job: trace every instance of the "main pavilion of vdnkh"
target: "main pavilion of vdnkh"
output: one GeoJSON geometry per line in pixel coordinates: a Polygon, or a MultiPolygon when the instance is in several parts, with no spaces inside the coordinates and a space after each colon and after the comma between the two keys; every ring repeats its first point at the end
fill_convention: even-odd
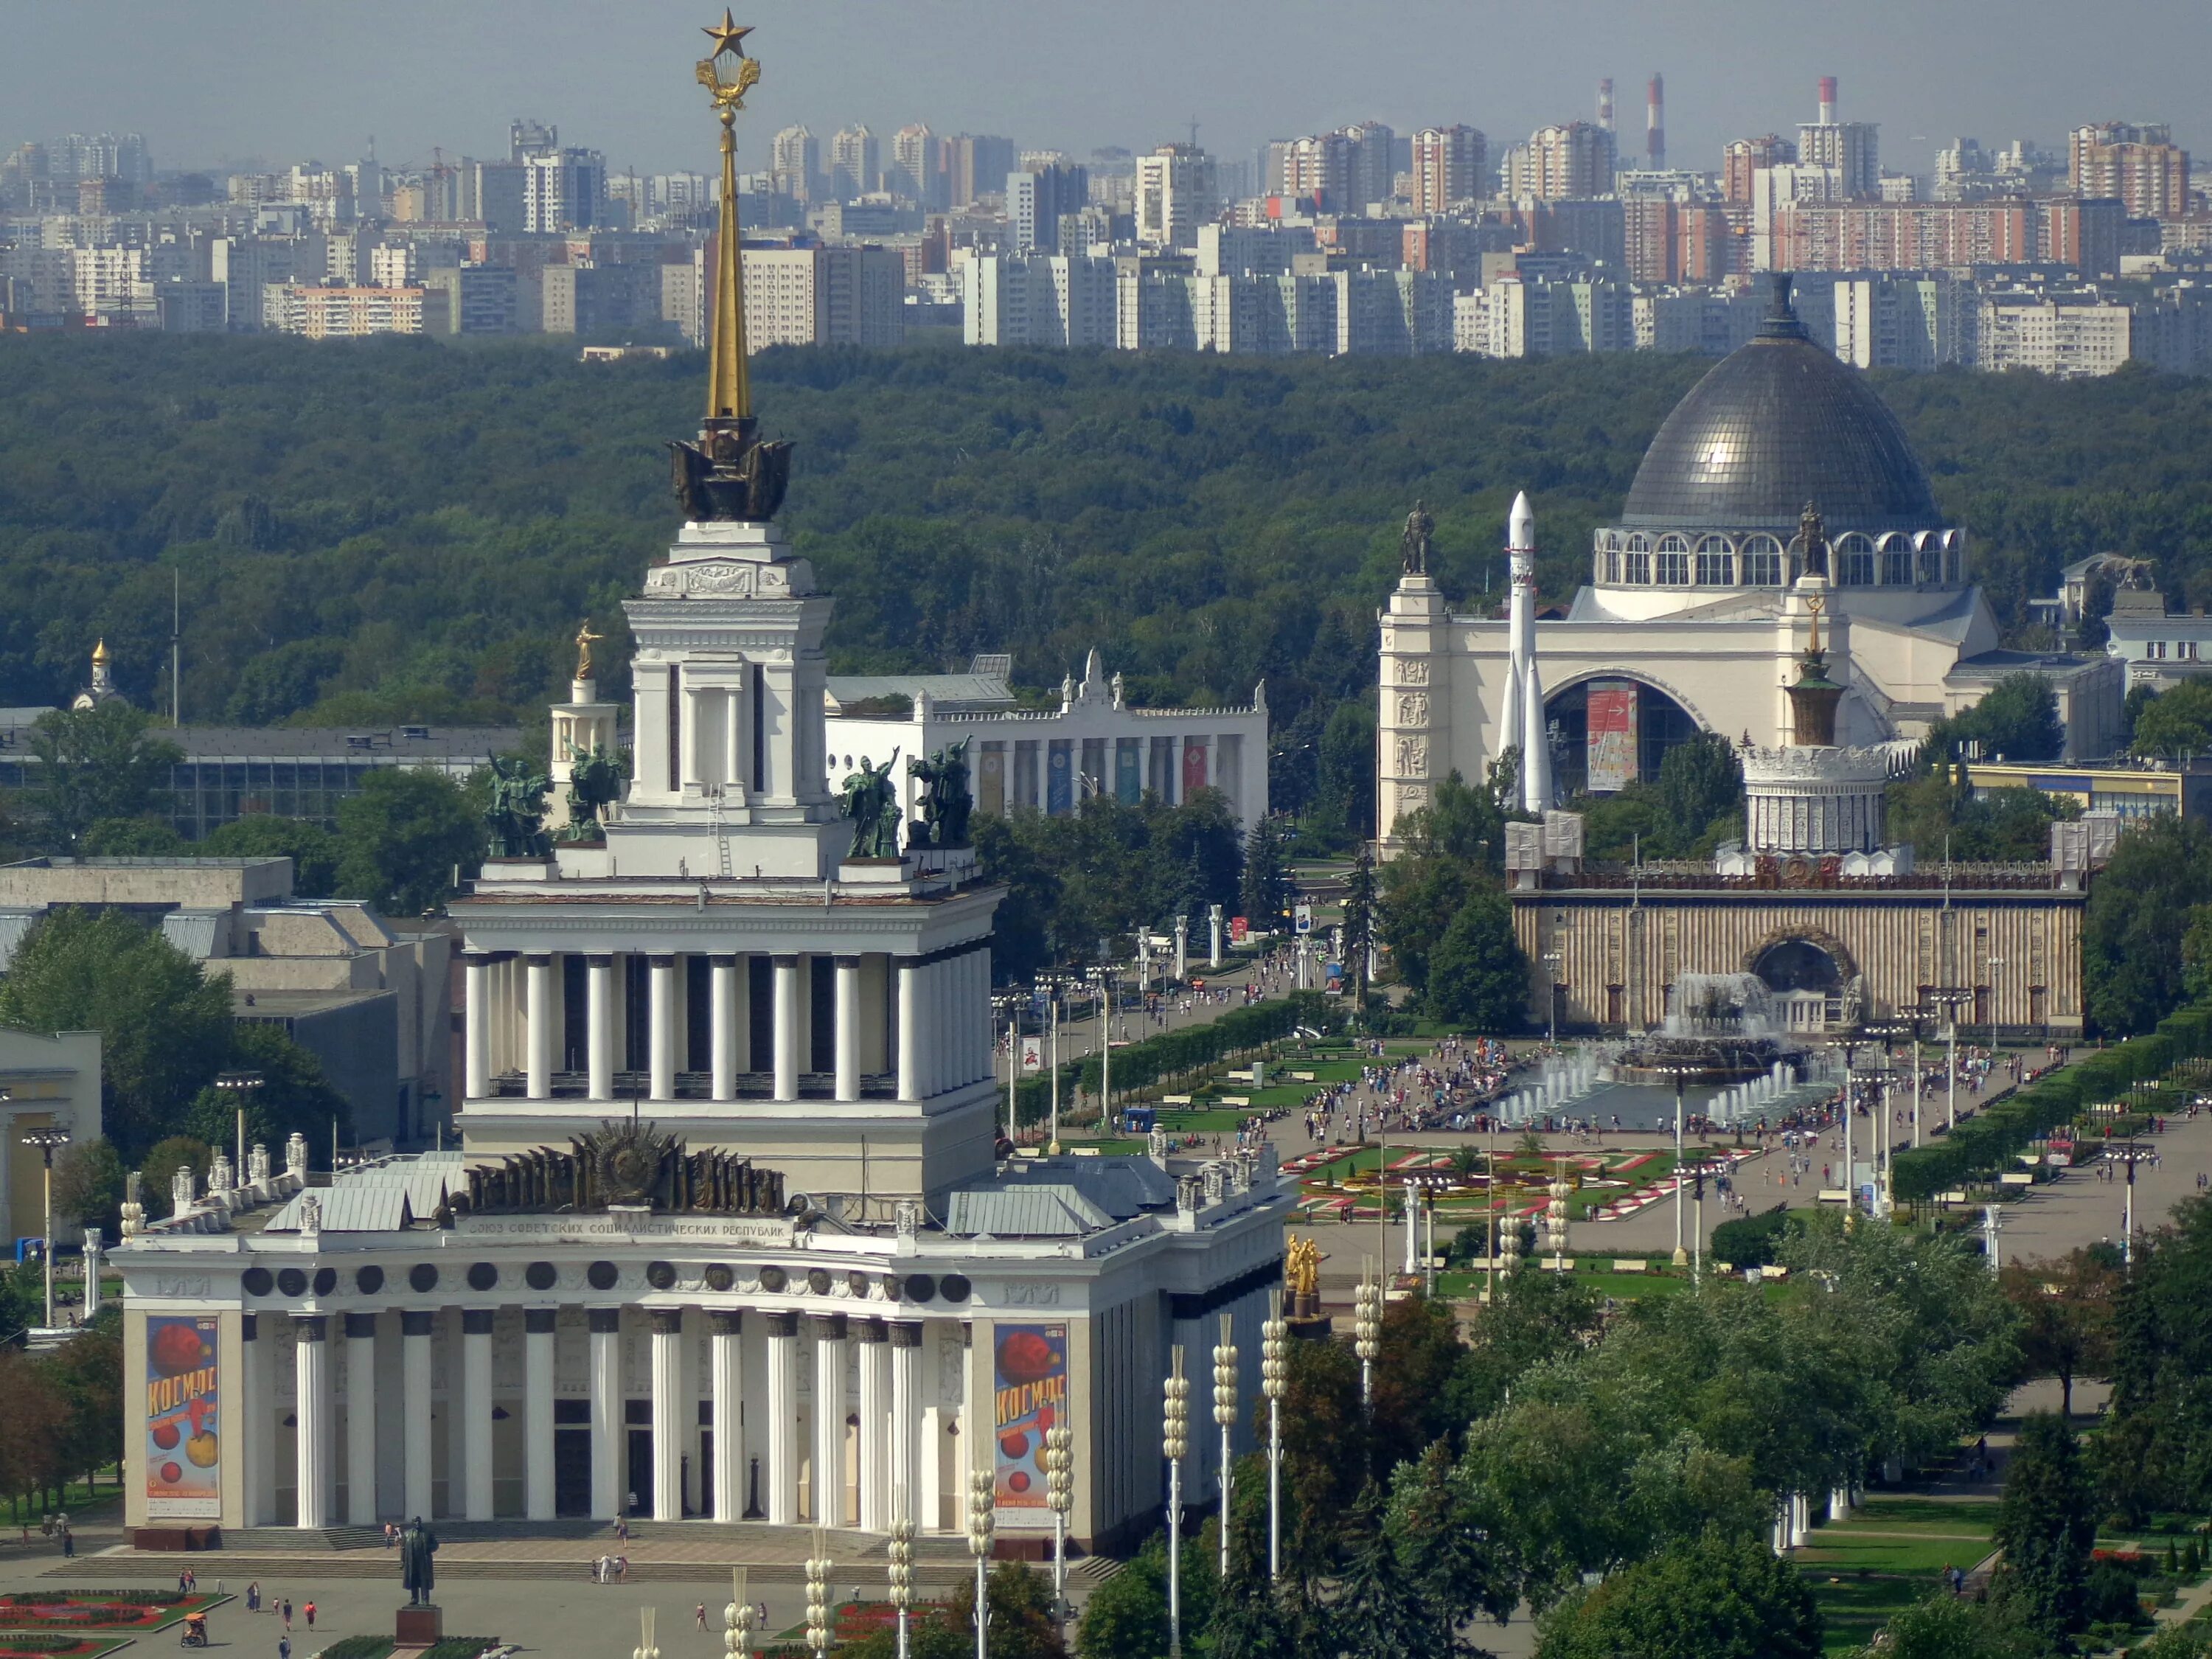
{"type": "MultiPolygon", "coordinates": [[[[623,1514],[934,1532],[963,1528],[971,1469],[993,1469],[1003,1545],[1051,1535],[1044,1431],[1073,1430],[1071,1537],[1095,1547],[1140,1530],[1162,1504],[1161,1389],[1176,1343],[1200,1371],[1230,1316],[1247,1402],[1259,1398],[1260,1326],[1281,1272],[1288,1194],[1269,1150],[1222,1158],[1007,1157],[998,1136],[988,971],[997,888],[983,882],[950,783],[936,836],[845,818],[826,775],[823,640],[833,605],[775,525],[789,447],[763,441],[750,408],[728,149],[708,413],[697,442],[673,447],[686,522],[625,608],[633,637],[635,776],[599,813],[580,788],[563,841],[510,847],[452,907],[465,945],[466,1077],[459,1151],[394,1157],[307,1186],[302,1144],[274,1171],[258,1149],[158,1222],[131,1214],[112,1261],[125,1278],[126,1425],[127,1522],[138,1534],[212,1527],[334,1528],[416,1516],[522,1524],[623,1514]]],[[[554,710],[558,777],[585,781],[616,720],[581,664],[570,701],[554,710]]],[[[1195,1435],[1183,1491],[1201,1502],[1217,1479],[1214,1436],[1195,1435]]]]}

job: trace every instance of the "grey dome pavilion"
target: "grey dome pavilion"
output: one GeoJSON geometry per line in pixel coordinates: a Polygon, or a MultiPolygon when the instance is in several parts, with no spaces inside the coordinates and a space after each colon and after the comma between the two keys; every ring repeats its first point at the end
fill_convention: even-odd
{"type": "Polygon", "coordinates": [[[1690,590],[1675,597],[1694,602],[1699,590],[1779,587],[1799,574],[1790,544],[1806,504],[1817,505],[1830,530],[1839,586],[1936,588],[1964,586],[1962,536],[1942,523],[1926,476],[1898,420],[1861,374],[1811,338],[1791,304],[1788,273],[1774,273],[1771,302],[1756,337],[1711,369],[1675,406],[1649,447],[1617,523],[1595,532],[1594,577],[1600,587],[1690,590]]]}

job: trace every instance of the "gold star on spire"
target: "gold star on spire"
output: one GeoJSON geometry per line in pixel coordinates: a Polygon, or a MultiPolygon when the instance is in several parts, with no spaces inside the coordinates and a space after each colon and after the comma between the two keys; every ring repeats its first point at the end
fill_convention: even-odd
{"type": "Polygon", "coordinates": [[[731,10],[726,7],[725,17],[721,24],[706,26],[702,30],[714,44],[711,56],[717,58],[726,53],[733,53],[741,58],[744,56],[741,43],[744,38],[751,32],[751,26],[737,26],[731,10]]]}

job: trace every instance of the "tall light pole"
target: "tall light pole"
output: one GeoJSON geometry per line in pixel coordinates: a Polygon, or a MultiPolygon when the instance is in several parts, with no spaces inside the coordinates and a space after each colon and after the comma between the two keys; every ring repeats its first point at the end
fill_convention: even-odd
{"type": "Polygon", "coordinates": [[[1547,1046],[1555,1049],[1557,1034],[1556,1021],[1559,968],[1563,961],[1562,954],[1556,950],[1545,953],[1542,958],[1547,968],[1547,1046]]]}
{"type": "Polygon", "coordinates": [[[247,1168],[246,1148],[246,1114],[252,1099],[264,1085],[264,1073],[252,1070],[228,1070],[218,1073],[214,1080],[215,1087],[224,1093],[234,1103],[236,1129],[236,1164],[237,1178],[243,1185],[247,1168]]]}
{"type": "Polygon", "coordinates": [[[895,1610],[896,1659],[908,1659],[909,1645],[908,1614],[913,1597],[913,1558],[915,1528],[910,1515],[910,1500],[908,1488],[902,1482],[894,1492],[894,1504],[897,1515],[892,1525],[889,1544],[890,1594],[895,1610]]]}
{"type": "Polygon", "coordinates": [[[1685,1087],[1688,1077],[1702,1073],[1703,1067],[1678,1060],[1653,1068],[1673,1078],[1674,1088],[1674,1241],[1672,1260],[1675,1267],[1690,1266],[1690,1256],[1686,1247],[1685,1206],[1686,1194],[1684,1172],[1685,1145],[1685,1087]]]}
{"type": "Polygon", "coordinates": [[[54,1152],[70,1144],[70,1133],[58,1127],[33,1129],[22,1136],[22,1144],[41,1152],[44,1187],[45,1326],[51,1330],[55,1323],[55,1272],[52,1228],[52,1176],[54,1152]]]}
{"type": "Polygon", "coordinates": [[[1067,1516],[1072,1510],[1072,1429],[1057,1423],[1044,1432],[1042,1458],[1047,1476],[1047,1502],[1054,1515],[1054,1577],[1055,1619],[1065,1621],[1066,1609],[1067,1516]]]}
{"type": "Polygon", "coordinates": [[[968,1541],[975,1567],[975,1606],[976,1659],[988,1659],[988,1566],[995,1527],[995,1474],[988,1463],[970,1469],[968,1526],[968,1541]]]}
{"type": "Polygon", "coordinates": [[[1220,1499],[1220,1524],[1218,1529],[1218,1574],[1224,1587],[1229,1571],[1230,1514],[1233,1484],[1232,1435],[1238,1412],[1237,1367],[1239,1352],[1233,1341],[1233,1316],[1225,1311],[1218,1316],[1218,1340],[1213,1349],[1213,1415],[1219,1431],[1220,1467],[1218,1483],[1220,1499]]]}
{"type": "Polygon", "coordinates": [[[804,1564],[807,1620],[805,1629],[806,1644],[819,1659],[824,1659],[836,1635],[830,1612],[829,1578],[835,1564],[827,1555],[825,1535],[819,1526],[813,1530],[813,1553],[804,1564]]]}
{"type": "Polygon", "coordinates": [[[2004,957],[1992,956],[1984,959],[1989,973],[1990,996],[1990,1041],[1993,1051],[1998,1045],[2001,1025],[2001,989],[1996,971],[2007,964],[2004,957]]]}
{"type": "Polygon", "coordinates": [[[1877,1170],[1881,1182],[1877,1206],[1877,1215],[1885,1219],[1893,1212],[1894,1127],[1892,1121],[1890,1086],[1893,1070],[1893,1042],[1907,1029],[1898,1023],[1881,1023],[1864,1027],[1865,1033],[1881,1042],[1882,1064],[1878,1077],[1881,1137],[1876,1148],[1877,1170]]]}
{"type": "Polygon", "coordinates": [[[1856,1043],[1846,1042],[1844,1045],[1846,1076],[1841,1109],[1842,1129],[1843,1186],[1846,1197],[1844,1224],[1847,1232],[1855,1228],[1857,1206],[1853,1157],[1853,1119],[1855,1109],[1855,1078],[1854,1063],[1856,1043]]]}
{"type": "Polygon", "coordinates": [[[1288,1326],[1282,1316],[1282,1292],[1279,1286],[1270,1292],[1269,1316],[1262,1328],[1261,1390],[1269,1407],[1269,1568],[1271,1581],[1280,1578],[1280,1546],[1281,1405],[1287,1382],[1288,1326]]]}
{"type": "Polygon", "coordinates": [[[1379,1337],[1383,1291],[1379,1281],[1363,1272],[1363,1279],[1355,1290],[1355,1352],[1361,1366],[1361,1394],[1363,1407],[1371,1412],[1373,1364],[1379,1353],[1379,1337]]]}
{"type": "MultiPolygon", "coordinates": [[[[1168,1607],[1170,1624],[1170,1650],[1173,1659],[1180,1659],[1182,1650],[1180,1589],[1181,1462],[1188,1450],[1188,1382],[1184,1374],[1185,1353],[1183,1344],[1176,1344],[1171,1351],[1171,1371],[1164,1386],[1163,1451],[1169,1465],[1169,1492],[1166,1517],[1168,1544],[1168,1607]]],[[[979,1645],[978,1659],[988,1659],[979,1645]]]]}
{"type": "Polygon", "coordinates": [[[750,1659],[750,1640],[755,1615],[749,1596],[744,1567],[734,1567],[732,1571],[732,1597],[725,1612],[725,1646],[726,1659],[750,1659]]]}

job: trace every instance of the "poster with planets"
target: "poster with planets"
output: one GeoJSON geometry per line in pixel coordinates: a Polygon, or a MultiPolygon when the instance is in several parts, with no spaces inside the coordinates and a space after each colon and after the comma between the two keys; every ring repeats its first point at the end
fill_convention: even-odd
{"type": "Polygon", "coordinates": [[[994,1400],[996,1502],[1001,1510],[1047,1510],[1047,1480],[1042,1453],[1045,1431],[1066,1420],[1068,1388],[1066,1324],[1000,1324],[995,1328],[994,1400]]]}
{"type": "Polygon", "coordinates": [[[218,1321],[216,1317],[150,1316],[146,1323],[147,1395],[145,1416],[148,1515],[150,1518],[219,1519],[221,1446],[218,1418],[218,1321]]]}

